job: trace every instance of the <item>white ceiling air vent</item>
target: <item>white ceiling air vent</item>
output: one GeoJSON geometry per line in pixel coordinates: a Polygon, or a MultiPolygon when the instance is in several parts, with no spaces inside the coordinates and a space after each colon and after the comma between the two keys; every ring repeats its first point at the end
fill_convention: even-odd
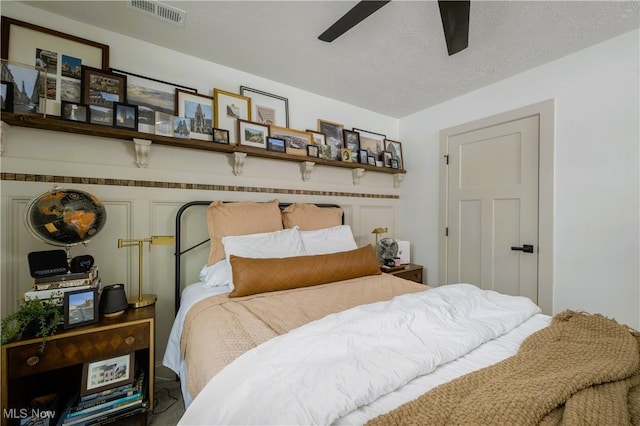
{"type": "Polygon", "coordinates": [[[178,25],[184,26],[186,16],[186,12],[173,6],[167,5],[154,0],[130,0],[125,4],[129,7],[155,17],[160,20],[178,25]]]}

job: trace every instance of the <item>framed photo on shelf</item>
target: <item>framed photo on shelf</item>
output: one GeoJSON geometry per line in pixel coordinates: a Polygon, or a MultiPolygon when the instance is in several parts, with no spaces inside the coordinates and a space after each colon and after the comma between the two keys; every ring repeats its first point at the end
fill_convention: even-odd
{"type": "Polygon", "coordinates": [[[251,115],[253,121],[259,123],[269,125],[274,125],[282,127],[289,127],[289,118],[288,99],[283,97],[262,91],[244,86],[240,86],[240,94],[251,98],[252,111],[251,115]]]}
{"type": "Polygon", "coordinates": [[[98,288],[91,288],[79,290],[63,292],[63,327],[67,329],[80,326],[98,322],[99,316],[98,288]]]}
{"type": "Polygon", "coordinates": [[[173,137],[177,138],[186,139],[190,139],[190,130],[191,126],[190,119],[185,117],[179,117],[173,116],[173,137]]]}
{"type": "Polygon", "coordinates": [[[191,121],[191,126],[190,131],[192,139],[206,140],[211,141],[213,137],[213,97],[203,95],[182,89],[176,87],[175,92],[177,100],[175,114],[176,116],[189,118],[191,121]]]}
{"type": "Polygon", "coordinates": [[[160,111],[156,111],[154,120],[155,124],[155,135],[167,136],[172,137],[173,135],[173,120],[174,116],[160,111]]]}
{"type": "Polygon", "coordinates": [[[123,128],[133,130],[137,130],[138,124],[138,107],[135,105],[131,105],[122,103],[114,102],[113,119],[113,126],[117,128],[123,128]]]}
{"type": "Polygon", "coordinates": [[[306,131],[311,134],[313,144],[318,146],[327,144],[326,143],[326,135],[323,133],[316,131],[308,129],[306,131]]]}
{"type": "Polygon", "coordinates": [[[88,106],[83,104],[73,102],[63,101],[61,103],[61,112],[60,117],[64,120],[87,123],[88,118],[88,106]]]}
{"type": "Polygon", "coordinates": [[[399,169],[399,163],[397,159],[393,158],[391,158],[390,162],[392,170],[393,169],[399,169]]]}
{"type": "Polygon", "coordinates": [[[127,77],[91,67],[82,66],[81,102],[88,105],[106,108],[113,108],[113,103],[117,102],[122,103],[127,103],[126,99],[127,77]]]}
{"type": "Polygon", "coordinates": [[[398,164],[397,168],[402,169],[404,168],[401,142],[396,141],[388,139],[385,139],[385,151],[390,152],[392,156],[392,158],[397,160],[398,164]]]}
{"type": "Polygon", "coordinates": [[[239,145],[249,146],[257,148],[266,149],[267,138],[269,137],[269,126],[267,125],[242,119],[238,119],[238,129],[239,145]]]}
{"type": "Polygon", "coordinates": [[[12,82],[2,80],[0,84],[1,107],[1,111],[6,112],[13,112],[13,105],[14,87],[12,82]]]}
{"type": "Polygon", "coordinates": [[[358,152],[358,162],[362,164],[368,164],[368,151],[364,149],[359,149],[358,152]]]}
{"type": "Polygon", "coordinates": [[[340,152],[341,154],[341,161],[346,162],[353,162],[352,157],[352,153],[350,149],[348,148],[341,148],[340,152]]]}
{"type": "Polygon", "coordinates": [[[156,111],[172,115],[176,115],[176,89],[180,89],[190,93],[197,93],[197,89],[181,85],[164,81],[151,77],[144,76],[126,71],[110,68],[111,73],[127,76],[127,103],[138,106],[138,131],[153,134],[155,133],[155,115],[156,111]]]}
{"type": "Polygon", "coordinates": [[[307,156],[312,157],[318,158],[319,156],[319,146],[313,145],[307,145],[307,156]]]}
{"type": "Polygon", "coordinates": [[[326,134],[326,144],[331,146],[332,154],[332,159],[341,159],[341,148],[344,148],[343,133],[344,125],[339,123],[332,122],[320,119],[318,119],[318,132],[326,134]]]}
{"type": "Polygon", "coordinates": [[[1,58],[10,61],[30,65],[41,69],[46,76],[48,102],[43,105],[47,108],[41,112],[52,115],[60,115],[61,101],[81,102],[81,65],[106,70],[109,65],[109,46],[104,44],[57,31],[14,19],[2,15],[2,35],[1,58]]]}
{"type": "Polygon", "coordinates": [[[237,127],[236,120],[241,119],[251,121],[251,98],[230,92],[214,88],[214,127],[219,128],[224,128],[229,129],[229,139],[232,146],[238,142],[237,127]]]}
{"type": "Polygon", "coordinates": [[[1,73],[4,78],[3,82],[7,82],[7,87],[11,84],[14,88],[10,95],[13,99],[12,107],[14,113],[42,113],[46,102],[44,98],[44,86],[41,82],[46,81],[45,72],[35,67],[30,65],[1,60],[1,73]],[[14,97],[16,87],[27,96],[20,96],[14,97]],[[5,80],[8,78],[12,78],[12,80],[5,80]]]}
{"type": "Polygon", "coordinates": [[[344,140],[344,147],[351,150],[351,157],[353,162],[359,162],[359,152],[360,146],[359,139],[359,135],[357,132],[348,130],[343,128],[344,140]]]}
{"type": "Polygon", "coordinates": [[[292,155],[307,156],[307,146],[312,144],[311,135],[307,132],[276,126],[270,126],[269,134],[273,137],[286,140],[286,153],[292,155]]]}
{"type": "Polygon", "coordinates": [[[90,124],[94,124],[108,126],[113,126],[113,108],[109,107],[105,107],[93,105],[88,105],[88,113],[89,111],[88,121],[90,124]]]}
{"type": "Polygon", "coordinates": [[[353,128],[352,130],[359,133],[359,140],[361,149],[366,149],[369,153],[377,158],[385,148],[385,143],[386,135],[373,132],[357,128],[353,128]]]}
{"type": "Polygon", "coordinates": [[[267,140],[267,150],[270,151],[284,153],[286,152],[286,141],[283,139],[272,137],[268,137],[267,140]]]}
{"type": "Polygon", "coordinates": [[[376,161],[376,157],[372,156],[368,156],[367,159],[367,164],[371,166],[375,166],[377,165],[376,161]]]}
{"type": "Polygon", "coordinates": [[[134,353],[129,354],[92,362],[87,362],[83,364],[83,368],[80,395],[84,396],[99,392],[130,383],[134,382],[134,372],[135,366],[134,353]]]}
{"type": "Polygon", "coordinates": [[[229,144],[229,131],[224,129],[214,128],[213,129],[213,142],[223,144],[229,144]]]}
{"type": "Polygon", "coordinates": [[[391,159],[393,158],[391,152],[385,151],[383,151],[382,154],[382,158],[383,166],[386,167],[391,167],[391,159]]]}

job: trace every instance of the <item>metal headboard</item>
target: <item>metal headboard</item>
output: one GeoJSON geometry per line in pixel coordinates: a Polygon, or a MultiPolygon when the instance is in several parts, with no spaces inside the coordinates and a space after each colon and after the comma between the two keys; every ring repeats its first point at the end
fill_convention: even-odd
{"type": "MultiPolygon", "coordinates": [[[[182,215],[190,208],[196,206],[209,206],[214,201],[191,201],[181,206],[176,215],[175,230],[175,251],[174,255],[175,259],[175,267],[174,286],[175,294],[174,298],[175,304],[175,314],[179,311],[182,288],[181,285],[181,272],[182,256],[194,249],[207,243],[211,240],[208,238],[198,243],[191,245],[183,250],[181,246],[182,244],[182,215]]],[[[313,203],[317,206],[323,208],[342,208],[338,205],[334,204],[323,204],[313,203]]],[[[278,203],[281,210],[292,204],[293,203],[278,203]]],[[[343,213],[342,220],[343,225],[345,219],[343,213]]]]}

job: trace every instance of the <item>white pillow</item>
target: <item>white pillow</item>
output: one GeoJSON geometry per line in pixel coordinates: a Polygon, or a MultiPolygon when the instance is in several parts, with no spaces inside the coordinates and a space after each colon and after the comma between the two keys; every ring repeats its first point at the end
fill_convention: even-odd
{"type": "Polygon", "coordinates": [[[357,248],[351,229],[349,225],[342,225],[333,227],[310,231],[299,231],[306,254],[310,255],[325,254],[353,250],[357,248]]]}
{"type": "Polygon", "coordinates": [[[233,291],[232,272],[229,260],[232,254],[238,256],[249,258],[281,258],[306,255],[297,225],[296,227],[273,232],[253,234],[238,236],[229,236],[223,237],[221,241],[224,247],[225,255],[229,273],[229,284],[233,291]]]}
{"type": "Polygon", "coordinates": [[[203,282],[203,287],[207,288],[228,286],[231,280],[231,269],[226,259],[223,259],[210,266],[205,265],[200,272],[200,281],[203,282]]]}

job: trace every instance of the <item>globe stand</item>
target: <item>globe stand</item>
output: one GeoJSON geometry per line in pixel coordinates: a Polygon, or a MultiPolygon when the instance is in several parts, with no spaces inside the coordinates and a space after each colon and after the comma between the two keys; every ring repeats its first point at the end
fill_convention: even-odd
{"type": "Polygon", "coordinates": [[[139,265],[138,274],[138,297],[130,297],[127,299],[130,307],[135,308],[140,308],[155,304],[157,300],[157,296],[154,294],[143,294],[143,246],[145,242],[149,242],[149,250],[151,249],[151,245],[169,245],[174,244],[175,240],[173,236],[151,236],[153,237],[142,239],[118,239],[118,248],[138,246],[139,265]]]}

